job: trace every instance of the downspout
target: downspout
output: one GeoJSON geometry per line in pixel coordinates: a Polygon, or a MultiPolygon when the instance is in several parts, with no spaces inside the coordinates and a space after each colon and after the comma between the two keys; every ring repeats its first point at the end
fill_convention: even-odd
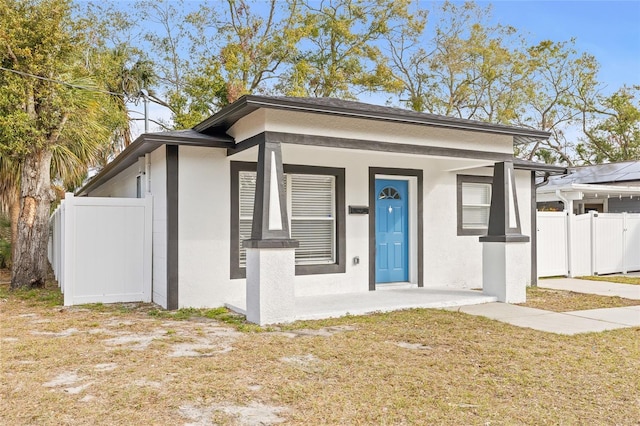
{"type": "Polygon", "coordinates": [[[536,189],[540,187],[544,186],[549,183],[550,173],[546,171],[543,177],[543,181],[539,183],[534,185],[536,189]]]}
{"type": "Polygon", "coordinates": [[[567,236],[566,234],[567,242],[566,240],[567,248],[567,258],[568,276],[573,278],[572,255],[572,249],[571,245],[572,237],[572,227],[573,201],[567,200],[567,198],[563,196],[560,189],[556,189],[555,193],[558,198],[563,202],[564,206],[564,211],[566,215],[567,225],[567,236]]]}
{"type": "Polygon", "coordinates": [[[145,193],[148,195],[152,194],[151,193],[151,172],[150,174],[151,163],[150,154],[146,152],[145,157],[145,193]]]}

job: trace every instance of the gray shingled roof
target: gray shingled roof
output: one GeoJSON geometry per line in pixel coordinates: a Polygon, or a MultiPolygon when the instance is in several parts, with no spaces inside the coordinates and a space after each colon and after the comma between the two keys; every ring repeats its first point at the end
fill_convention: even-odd
{"type": "Polygon", "coordinates": [[[511,135],[515,138],[521,138],[535,140],[546,139],[551,135],[547,132],[534,129],[516,127],[413,111],[406,109],[331,98],[267,96],[245,95],[232,104],[227,106],[193,128],[195,131],[211,134],[226,130],[238,120],[259,108],[268,108],[317,113],[374,120],[404,123],[482,132],[511,135]]]}

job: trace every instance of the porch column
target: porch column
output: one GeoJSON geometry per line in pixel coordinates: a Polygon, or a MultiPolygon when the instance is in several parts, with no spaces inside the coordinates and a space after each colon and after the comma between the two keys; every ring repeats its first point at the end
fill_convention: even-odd
{"type": "Polygon", "coordinates": [[[298,242],[290,238],[289,225],[287,214],[282,155],[280,143],[263,140],[259,146],[256,187],[251,239],[244,242],[244,246],[247,250],[246,269],[246,317],[248,321],[262,325],[293,320],[295,311],[294,283],[295,271],[295,248],[298,247],[298,242]]]}
{"type": "Polygon", "coordinates": [[[514,303],[521,303],[526,301],[526,285],[530,278],[531,264],[531,258],[528,244],[530,240],[528,236],[522,235],[521,230],[516,191],[515,176],[512,162],[495,163],[492,187],[492,196],[488,232],[486,236],[479,237],[483,245],[483,293],[497,297],[499,302],[514,303]]]}

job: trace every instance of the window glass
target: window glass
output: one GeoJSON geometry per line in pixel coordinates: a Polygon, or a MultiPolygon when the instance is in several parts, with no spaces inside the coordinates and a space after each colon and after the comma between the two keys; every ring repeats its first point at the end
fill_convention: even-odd
{"type": "MultiPolygon", "coordinates": [[[[295,253],[296,265],[306,265],[335,263],[336,244],[335,193],[335,176],[329,175],[295,174],[286,174],[285,179],[285,188],[287,192],[291,237],[300,243],[295,253]]],[[[239,238],[240,242],[250,238],[251,232],[256,180],[256,173],[252,171],[239,171],[239,238]]],[[[239,267],[246,267],[246,250],[240,246],[239,267]]]]}
{"type": "Polygon", "coordinates": [[[492,190],[492,176],[464,175],[457,175],[457,235],[485,235],[488,228],[492,190]]]}
{"type": "Polygon", "coordinates": [[[490,205],[491,195],[491,185],[480,183],[462,183],[462,225],[463,229],[487,229],[488,225],[490,205]]]}
{"type": "Polygon", "coordinates": [[[294,174],[287,176],[288,188],[290,188],[290,209],[289,216],[291,223],[290,229],[292,238],[299,241],[300,246],[296,251],[296,264],[312,264],[335,263],[335,176],[322,175],[294,174]]]}
{"type": "MultiPolygon", "coordinates": [[[[252,220],[254,203],[256,180],[256,172],[246,171],[239,171],[239,181],[240,203],[239,210],[240,214],[239,221],[239,237],[240,241],[248,240],[251,236],[252,226],[252,220]]],[[[246,264],[246,250],[241,247],[240,252],[239,263],[243,268],[246,264]]]]}

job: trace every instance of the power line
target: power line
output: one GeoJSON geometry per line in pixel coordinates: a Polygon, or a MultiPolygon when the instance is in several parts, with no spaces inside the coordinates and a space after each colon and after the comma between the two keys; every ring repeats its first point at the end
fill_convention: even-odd
{"type": "Polygon", "coordinates": [[[106,94],[118,96],[128,95],[125,93],[119,93],[87,87],[74,84],[62,81],[40,76],[16,70],[10,69],[0,66],[0,69],[6,71],[14,73],[20,75],[24,76],[38,79],[55,83],[78,89],[96,92],[106,94]]]}

